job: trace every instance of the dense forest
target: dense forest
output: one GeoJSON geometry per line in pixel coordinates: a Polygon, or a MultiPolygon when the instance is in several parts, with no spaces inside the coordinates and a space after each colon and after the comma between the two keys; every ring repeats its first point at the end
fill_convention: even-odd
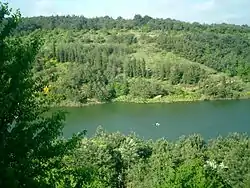
{"type": "MultiPolygon", "coordinates": [[[[25,22],[20,24],[20,12],[13,13],[6,4],[0,3],[0,149],[0,187],[21,188],[37,187],[42,188],[107,188],[138,188],[187,188],[196,187],[225,188],[250,188],[250,139],[248,135],[234,133],[226,137],[219,137],[210,141],[206,141],[199,135],[193,135],[186,137],[182,137],[175,141],[159,140],[144,140],[133,134],[125,136],[119,133],[108,133],[100,127],[92,138],[84,137],[86,131],[77,134],[68,139],[62,138],[62,131],[64,124],[65,112],[47,113],[51,105],[58,96],[65,100],[74,100],[83,103],[89,98],[95,98],[99,100],[109,100],[126,95],[145,98],[151,98],[157,95],[180,95],[184,98],[188,92],[217,97],[236,97],[247,91],[247,86],[249,75],[243,60],[239,65],[231,62],[229,66],[243,66],[234,74],[227,67],[225,72],[209,67],[205,60],[203,64],[186,59],[184,52],[180,52],[180,57],[176,56],[176,52],[164,50],[170,47],[163,44],[160,36],[168,37],[160,31],[146,34],[136,28],[118,32],[115,28],[108,30],[71,30],[42,28],[32,32],[27,28],[24,33],[16,33],[25,22]]],[[[246,36],[248,27],[244,26],[237,37],[247,42],[246,36]]],[[[173,37],[180,37],[186,34],[174,31],[169,31],[173,37]]],[[[246,60],[245,52],[241,52],[239,56],[246,60]]],[[[224,49],[218,49],[218,53],[222,53],[224,49]]]]}
{"type": "Polygon", "coordinates": [[[192,188],[196,187],[203,188],[248,188],[250,185],[250,149],[249,151],[250,139],[248,135],[232,134],[226,137],[219,137],[206,143],[200,135],[193,135],[186,137],[182,137],[175,141],[169,141],[162,139],[155,141],[150,140],[146,141],[133,134],[126,136],[119,133],[106,133],[103,129],[99,128],[93,138],[83,139],[81,146],[68,156],[63,159],[64,166],[63,170],[64,174],[59,180],[55,179],[59,186],[57,187],[70,187],[119,188],[192,188]]]}
{"type": "Polygon", "coordinates": [[[250,96],[250,53],[250,27],[246,25],[214,24],[210,25],[195,23],[189,23],[168,19],[154,19],[148,16],[135,15],[133,19],[125,19],[121,18],[113,19],[109,17],[91,18],[86,18],[82,16],[60,16],[24,18],[15,31],[15,35],[25,38],[36,34],[45,42],[37,57],[34,69],[35,78],[41,80],[41,87],[48,96],[55,101],[55,105],[82,105],[93,102],[121,101],[142,102],[159,102],[205,100],[215,99],[246,98],[250,96]]]}

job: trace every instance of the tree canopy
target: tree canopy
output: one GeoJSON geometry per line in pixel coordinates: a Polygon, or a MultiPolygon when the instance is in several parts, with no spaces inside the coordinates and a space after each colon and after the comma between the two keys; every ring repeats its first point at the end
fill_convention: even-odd
{"type": "Polygon", "coordinates": [[[248,135],[234,133],[226,137],[219,137],[207,142],[199,135],[194,135],[182,137],[175,141],[159,140],[144,140],[133,134],[125,136],[120,133],[108,133],[99,127],[94,137],[83,138],[83,132],[73,136],[69,139],[64,139],[62,133],[65,113],[48,111],[51,105],[69,105],[118,100],[164,101],[185,99],[189,100],[245,97],[250,90],[249,81],[249,27],[224,24],[207,25],[196,23],[192,24],[170,19],[154,19],[148,16],[135,15],[134,19],[126,20],[120,17],[116,19],[105,17],[88,19],[82,16],[58,16],[25,18],[20,22],[21,17],[18,11],[13,13],[6,4],[0,3],[0,148],[0,187],[48,187],[59,188],[72,187],[76,188],[85,187],[115,187],[119,188],[132,187],[154,188],[171,187],[195,187],[248,188],[250,184],[250,139],[248,135]]]}
{"type": "MultiPolygon", "coordinates": [[[[29,38],[10,37],[11,33],[18,23],[20,18],[20,12],[13,13],[9,8],[7,4],[0,3],[0,23],[1,27],[0,32],[0,73],[1,77],[0,82],[0,106],[1,104],[0,114],[0,187],[53,187],[53,179],[48,176],[54,168],[61,169],[61,158],[74,148],[77,144],[79,140],[79,136],[74,136],[72,139],[64,140],[60,138],[63,126],[64,113],[54,113],[50,116],[43,115],[47,110],[46,104],[42,98],[38,99],[39,92],[37,92],[36,82],[32,79],[32,66],[36,56],[40,48],[41,44],[38,38],[35,34],[28,37],[29,38]]],[[[60,173],[54,175],[60,176],[60,173]]]]}

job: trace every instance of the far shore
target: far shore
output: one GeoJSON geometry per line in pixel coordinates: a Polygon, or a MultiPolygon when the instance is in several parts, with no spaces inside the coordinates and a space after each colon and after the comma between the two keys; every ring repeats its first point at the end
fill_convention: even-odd
{"type": "Polygon", "coordinates": [[[50,107],[83,107],[87,106],[104,104],[111,103],[119,102],[128,103],[146,104],[161,103],[174,103],[189,102],[208,101],[216,101],[233,100],[237,100],[250,99],[250,96],[244,96],[236,98],[208,98],[204,97],[196,98],[194,97],[166,96],[158,98],[146,99],[141,98],[137,98],[130,96],[123,96],[107,102],[102,102],[95,100],[89,100],[88,102],[84,103],[75,102],[67,101],[66,102],[64,101],[58,104],[55,104],[50,107]]]}

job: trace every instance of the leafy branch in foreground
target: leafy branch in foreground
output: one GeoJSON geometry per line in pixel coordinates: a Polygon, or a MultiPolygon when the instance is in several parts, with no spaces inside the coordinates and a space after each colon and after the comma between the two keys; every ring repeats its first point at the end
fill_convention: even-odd
{"type": "Polygon", "coordinates": [[[75,136],[71,139],[67,140],[62,140],[61,136],[65,114],[60,112],[55,113],[50,116],[44,114],[48,110],[42,100],[37,100],[36,95],[36,84],[32,77],[32,64],[41,45],[39,39],[35,34],[25,39],[24,38],[14,37],[9,38],[13,29],[16,27],[20,19],[20,12],[12,13],[12,10],[8,8],[8,4],[1,4],[0,5],[0,97],[0,152],[0,187],[54,187],[52,182],[46,180],[45,176],[52,168],[61,168],[61,161],[62,157],[70,152],[78,143],[82,134],[75,136]]]}

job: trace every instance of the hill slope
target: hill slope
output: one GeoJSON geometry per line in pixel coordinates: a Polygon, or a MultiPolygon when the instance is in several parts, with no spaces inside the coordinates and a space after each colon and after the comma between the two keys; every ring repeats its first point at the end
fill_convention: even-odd
{"type": "Polygon", "coordinates": [[[250,39],[250,30],[248,26],[224,25],[203,25],[195,23],[191,24],[168,19],[164,20],[137,16],[132,20],[104,18],[88,19],[81,17],[48,17],[26,18],[17,31],[24,37],[35,34],[39,34],[46,41],[38,57],[34,69],[36,77],[40,79],[45,93],[53,98],[60,98],[60,105],[79,105],[92,102],[115,101],[154,102],[185,101],[211,99],[236,98],[249,96],[250,64],[250,39]]]}

